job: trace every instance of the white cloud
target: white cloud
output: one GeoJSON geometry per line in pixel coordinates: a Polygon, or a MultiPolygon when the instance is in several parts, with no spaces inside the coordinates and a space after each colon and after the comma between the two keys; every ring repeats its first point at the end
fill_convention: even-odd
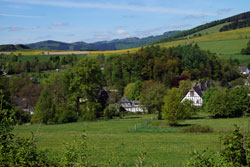
{"type": "Polygon", "coordinates": [[[54,0],[56,1],[46,0],[0,0],[0,1],[9,2],[19,3],[37,5],[55,6],[57,7],[76,8],[86,8],[105,9],[124,10],[134,11],[141,12],[149,12],[160,13],[177,14],[194,15],[203,14],[211,16],[215,16],[215,14],[209,13],[205,13],[197,11],[183,9],[167,8],[154,6],[150,6],[133,5],[117,5],[106,3],[93,3],[70,1],[65,1],[67,0],[62,1],[54,0]]]}
{"type": "Polygon", "coordinates": [[[0,31],[7,31],[5,30],[10,31],[22,31],[26,30],[31,31],[36,31],[40,29],[40,27],[39,26],[33,27],[22,27],[14,25],[12,26],[0,26],[0,31]]]}
{"type": "Polygon", "coordinates": [[[56,26],[64,26],[68,25],[68,23],[60,22],[54,22],[53,25],[56,26]]]}
{"type": "Polygon", "coordinates": [[[19,31],[25,29],[23,27],[15,26],[6,26],[4,27],[0,27],[0,30],[15,31],[19,31]]]}
{"type": "Polygon", "coordinates": [[[26,18],[38,18],[41,16],[32,16],[22,15],[10,14],[0,13],[0,16],[7,17],[13,17],[26,18]]]}
{"type": "Polygon", "coordinates": [[[121,30],[116,30],[116,34],[119,35],[124,35],[128,33],[124,30],[120,29],[121,30]]]}

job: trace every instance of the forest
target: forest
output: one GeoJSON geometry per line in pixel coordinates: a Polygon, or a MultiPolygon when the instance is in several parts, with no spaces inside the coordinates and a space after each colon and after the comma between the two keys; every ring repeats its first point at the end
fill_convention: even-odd
{"type": "MultiPolygon", "coordinates": [[[[213,81],[220,91],[223,87],[227,89],[233,88],[238,85],[244,85],[244,76],[237,71],[239,63],[236,59],[223,60],[208,51],[202,51],[195,43],[183,46],[173,47],[166,49],[159,46],[153,46],[143,47],[135,53],[129,53],[122,55],[114,55],[106,56],[100,55],[94,58],[86,56],[82,59],[78,60],[75,55],[61,56],[50,56],[49,60],[40,62],[37,58],[26,61],[18,61],[18,56],[9,55],[7,60],[2,58],[7,64],[4,70],[9,74],[16,74],[15,76],[1,80],[2,84],[11,96],[12,100],[19,104],[16,111],[16,122],[20,123],[25,122],[31,122],[35,123],[40,122],[48,124],[72,122],[83,120],[91,120],[102,119],[103,117],[122,116],[125,114],[119,108],[116,112],[117,105],[121,97],[125,96],[131,100],[138,100],[147,107],[148,113],[158,113],[158,118],[162,119],[162,113],[164,102],[164,97],[174,89],[178,89],[175,93],[180,101],[191,87],[192,83],[199,82],[213,81]],[[62,67],[67,67],[64,72],[53,73],[50,75],[45,75],[39,74],[39,81],[28,73],[33,72],[40,73],[45,70],[50,70],[62,67]],[[24,106],[35,113],[31,116],[21,110],[24,106]],[[114,92],[107,93],[109,90],[118,90],[114,92]],[[30,88],[35,91],[29,93],[30,88]]],[[[184,107],[187,111],[193,111],[191,103],[187,103],[184,107]]],[[[183,117],[190,117],[190,112],[183,117]]],[[[245,97],[246,91],[241,90],[245,97]]],[[[177,106],[180,106],[179,102],[174,98],[177,102],[177,106]]],[[[237,115],[228,113],[232,116],[237,115]]]]}

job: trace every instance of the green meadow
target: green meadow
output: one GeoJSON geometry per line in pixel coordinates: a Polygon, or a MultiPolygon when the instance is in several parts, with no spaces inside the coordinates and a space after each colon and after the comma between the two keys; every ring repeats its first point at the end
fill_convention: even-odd
{"type": "Polygon", "coordinates": [[[203,150],[207,148],[210,150],[217,151],[221,148],[220,141],[220,136],[228,134],[233,130],[235,124],[239,125],[240,127],[245,128],[249,125],[250,121],[249,117],[243,118],[236,118],[214,119],[210,118],[205,114],[198,115],[198,117],[180,122],[180,126],[176,127],[170,127],[165,124],[164,120],[160,121],[151,118],[156,118],[156,115],[129,115],[123,119],[103,120],[92,122],[79,122],[66,124],[48,125],[41,125],[39,129],[39,124],[33,125],[29,125],[15,126],[14,133],[19,136],[31,136],[31,131],[35,134],[38,147],[40,149],[49,151],[51,155],[62,153],[65,148],[65,143],[69,143],[82,133],[82,132],[86,130],[88,146],[90,150],[90,161],[94,161],[99,166],[105,162],[113,158],[123,163],[124,166],[135,166],[135,162],[141,151],[146,151],[145,162],[145,166],[150,166],[154,165],[161,166],[178,167],[182,166],[190,156],[190,153],[195,150],[203,150]],[[210,126],[213,130],[213,132],[205,133],[189,133],[180,131],[194,124],[205,125],[210,126]]]}

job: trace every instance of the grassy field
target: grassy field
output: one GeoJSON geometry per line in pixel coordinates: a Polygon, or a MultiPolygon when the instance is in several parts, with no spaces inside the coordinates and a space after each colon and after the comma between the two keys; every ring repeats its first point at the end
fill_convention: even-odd
{"type": "Polygon", "coordinates": [[[196,33],[190,35],[192,37],[194,37],[195,34],[198,35],[198,34],[205,35],[219,32],[219,31],[222,27],[231,23],[232,22],[228,22],[228,23],[219,24],[219,25],[208,28],[200,31],[196,33]]]}
{"type": "MultiPolygon", "coordinates": [[[[108,121],[84,122],[80,122],[67,124],[53,125],[42,125],[36,136],[38,147],[43,150],[48,150],[60,154],[64,149],[65,143],[70,142],[84,130],[86,130],[88,139],[88,144],[91,151],[91,160],[95,160],[97,164],[101,164],[104,161],[110,159],[113,155],[129,166],[134,166],[135,161],[140,151],[145,150],[147,154],[146,155],[145,166],[149,166],[156,164],[159,166],[180,167],[190,157],[189,153],[194,150],[202,150],[207,148],[210,150],[219,150],[220,146],[219,137],[232,131],[235,123],[236,124],[243,127],[249,124],[249,118],[214,119],[209,118],[205,115],[192,119],[181,122],[183,126],[175,127],[170,127],[165,125],[164,121],[151,120],[152,117],[157,117],[154,115],[135,115],[122,119],[117,119],[108,121]],[[215,132],[207,133],[188,133],[180,132],[181,129],[187,128],[192,124],[208,125],[213,128],[215,132]]],[[[14,132],[19,136],[31,136],[31,132],[35,133],[39,125],[25,125],[21,126],[16,126],[14,132]]]]}

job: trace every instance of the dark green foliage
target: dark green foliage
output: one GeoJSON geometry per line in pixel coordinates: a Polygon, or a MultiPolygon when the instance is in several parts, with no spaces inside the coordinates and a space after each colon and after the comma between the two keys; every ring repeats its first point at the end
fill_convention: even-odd
{"type": "Polygon", "coordinates": [[[180,81],[188,79],[192,80],[196,80],[204,78],[209,78],[213,80],[222,80],[224,84],[236,79],[240,76],[236,69],[236,65],[234,61],[223,61],[218,58],[213,54],[206,51],[202,51],[197,45],[187,45],[185,46],[180,46],[166,49],[159,46],[153,46],[142,48],[133,54],[127,54],[119,56],[113,56],[106,59],[105,66],[105,78],[107,85],[111,87],[114,86],[119,90],[123,88],[130,83],[133,83],[139,80],[143,81],[148,80],[153,80],[164,84],[169,87],[178,87],[180,81]]]}
{"type": "Polygon", "coordinates": [[[173,88],[167,91],[167,95],[164,98],[164,104],[162,108],[162,114],[163,118],[167,121],[167,123],[174,126],[177,125],[178,121],[180,120],[184,120],[186,117],[187,116],[185,112],[184,105],[181,103],[182,97],[180,94],[179,90],[177,88],[173,88]]]}
{"type": "Polygon", "coordinates": [[[103,116],[103,106],[101,105],[101,101],[100,94],[103,82],[102,74],[100,68],[94,60],[86,58],[81,61],[64,75],[57,74],[52,76],[47,80],[44,86],[35,108],[35,113],[33,119],[34,122],[40,122],[48,124],[53,123],[62,123],[73,122],[79,119],[90,120],[95,120],[95,119],[103,116]]]}
{"type": "Polygon", "coordinates": [[[210,113],[215,117],[233,117],[242,116],[242,115],[247,113],[248,111],[249,100],[248,91],[246,88],[242,87],[238,88],[234,88],[229,91],[225,89],[221,89],[217,90],[215,88],[211,88],[204,96],[205,104],[204,103],[206,112],[210,113]]]}
{"type": "Polygon", "coordinates": [[[8,45],[0,45],[0,51],[14,51],[18,50],[29,49],[29,47],[25,45],[20,44],[16,45],[10,45],[12,44],[8,45]]]}
{"type": "Polygon", "coordinates": [[[212,96],[207,100],[205,108],[206,112],[210,113],[215,117],[229,117],[231,114],[231,108],[229,107],[231,104],[231,99],[228,95],[228,94],[227,90],[223,89],[222,90],[218,90],[215,92],[214,92],[212,96]]]}
{"type": "Polygon", "coordinates": [[[112,119],[114,115],[115,117],[117,114],[117,109],[115,105],[111,105],[107,106],[104,110],[104,118],[107,119],[112,119]]]}
{"type": "Polygon", "coordinates": [[[197,113],[200,109],[200,108],[199,106],[195,106],[193,105],[193,101],[191,100],[187,100],[187,99],[182,102],[182,103],[184,107],[184,111],[186,114],[186,118],[190,118],[197,113]]]}
{"type": "Polygon", "coordinates": [[[181,132],[189,132],[200,133],[204,133],[213,132],[213,129],[209,126],[204,126],[195,124],[193,125],[192,125],[189,127],[185,129],[181,130],[181,132]]]}
{"type": "Polygon", "coordinates": [[[216,153],[205,150],[201,153],[199,153],[196,151],[193,152],[191,157],[189,161],[188,160],[185,166],[188,167],[232,167],[230,166],[236,167],[249,166],[250,164],[250,158],[249,154],[250,146],[250,138],[248,134],[243,134],[240,129],[240,128],[236,126],[232,134],[227,135],[221,138],[223,147],[221,151],[216,153]]]}
{"type": "Polygon", "coordinates": [[[244,86],[245,84],[245,80],[243,78],[240,78],[236,79],[228,83],[229,87],[232,88],[239,86],[244,86]]]}
{"type": "Polygon", "coordinates": [[[37,56],[31,59],[22,61],[20,60],[20,56],[10,55],[8,59],[8,62],[6,66],[5,71],[9,74],[19,74],[23,72],[38,72],[50,70],[54,70],[62,67],[63,68],[71,66],[73,66],[77,61],[78,60],[76,55],[58,56],[50,56],[48,60],[40,61],[39,60],[37,56]]]}
{"type": "Polygon", "coordinates": [[[191,153],[191,158],[186,162],[185,167],[231,167],[232,165],[231,163],[227,162],[225,158],[219,153],[209,152],[211,151],[205,150],[201,152],[199,152],[195,151],[191,153]]]}
{"type": "Polygon", "coordinates": [[[250,41],[249,41],[246,48],[244,48],[241,50],[241,54],[248,55],[250,55],[250,41]]]}
{"type": "Polygon", "coordinates": [[[80,61],[70,70],[65,74],[64,81],[66,93],[71,104],[72,109],[79,115],[81,114],[79,109],[80,105],[84,106],[80,109],[83,110],[81,112],[91,112],[91,107],[95,108],[96,111],[93,111],[96,117],[100,117],[100,114],[97,108],[99,108],[97,103],[99,99],[99,94],[101,90],[103,82],[103,78],[101,70],[97,63],[94,59],[91,59],[86,57],[80,61]]]}
{"type": "Polygon", "coordinates": [[[232,30],[246,27],[250,27],[250,19],[247,19],[243,20],[237,20],[230,24],[224,26],[219,30],[220,32],[232,30]]]}
{"type": "Polygon", "coordinates": [[[242,116],[242,115],[247,113],[248,112],[250,97],[248,96],[248,92],[249,92],[247,88],[242,87],[238,87],[231,90],[230,91],[228,96],[232,97],[231,98],[231,106],[230,106],[232,110],[231,116],[242,116]]]}
{"type": "Polygon", "coordinates": [[[143,83],[140,100],[141,104],[147,108],[149,114],[150,113],[158,113],[158,119],[162,119],[162,107],[164,103],[164,101],[163,100],[166,93],[166,88],[163,84],[150,80],[151,81],[146,81],[143,83]]]}
{"type": "Polygon", "coordinates": [[[76,122],[77,121],[77,117],[76,113],[70,110],[64,110],[58,121],[61,123],[76,122]]]}
{"type": "Polygon", "coordinates": [[[202,98],[203,102],[203,106],[206,106],[207,103],[210,98],[216,93],[217,89],[218,88],[213,87],[212,85],[211,87],[209,87],[203,95],[202,98]]]}
{"type": "Polygon", "coordinates": [[[85,132],[80,137],[76,137],[76,139],[71,143],[67,143],[66,146],[66,150],[63,155],[63,158],[59,159],[59,162],[57,162],[57,166],[68,167],[84,167],[91,166],[89,163],[89,151],[88,146],[86,141],[87,139],[85,132]]]}
{"type": "Polygon", "coordinates": [[[221,153],[225,157],[227,161],[232,163],[234,167],[245,165],[250,165],[250,159],[249,155],[250,145],[250,136],[247,136],[243,134],[239,127],[236,126],[232,134],[222,137],[222,143],[224,146],[224,148],[221,153]]]}
{"type": "Polygon", "coordinates": [[[136,82],[128,84],[125,88],[124,91],[124,96],[131,100],[139,100],[141,95],[141,93],[143,82],[141,81],[136,81],[136,82]]]}
{"type": "Polygon", "coordinates": [[[14,119],[14,115],[11,103],[8,98],[7,99],[8,95],[0,86],[0,166],[3,167],[24,166],[30,167],[33,166],[42,167],[47,165],[46,162],[47,160],[43,153],[37,150],[36,146],[34,143],[33,138],[15,138],[12,132],[13,128],[14,119]]]}

